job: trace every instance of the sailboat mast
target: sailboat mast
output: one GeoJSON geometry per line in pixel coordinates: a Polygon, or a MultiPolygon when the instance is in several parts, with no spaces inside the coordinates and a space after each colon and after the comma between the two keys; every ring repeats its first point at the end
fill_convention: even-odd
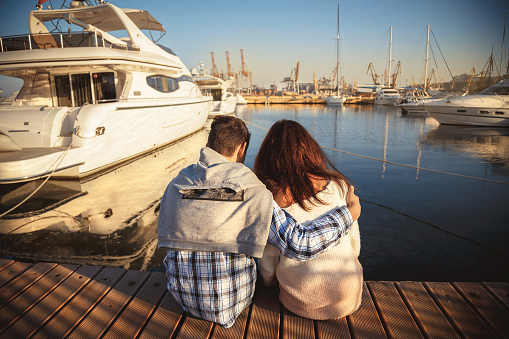
{"type": "Polygon", "coordinates": [[[426,53],[425,65],[424,84],[424,90],[427,91],[427,85],[428,87],[427,80],[427,75],[428,65],[429,55],[428,57],[429,49],[429,37],[430,25],[427,25],[427,34],[426,53]]]}
{"type": "Polygon", "coordinates": [[[389,87],[393,87],[391,85],[391,75],[392,57],[392,25],[390,28],[390,36],[389,53],[389,59],[388,76],[388,81],[389,87]]]}
{"type": "Polygon", "coordinates": [[[339,82],[340,74],[339,55],[339,43],[340,39],[339,26],[339,4],[338,2],[337,17],[337,40],[336,61],[337,73],[336,80],[337,94],[339,97],[339,82]]]}
{"type": "MultiPolygon", "coordinates": [[[[507,15],[506,13],[504,20],[504,26],[502,40],[501,54],[500,67],[500,72],[502,72],[503,60],[503,56],[505,40],[505,32],[507,15]]],[[[502,75],[504,74],[499,74],[502,75]]]]}

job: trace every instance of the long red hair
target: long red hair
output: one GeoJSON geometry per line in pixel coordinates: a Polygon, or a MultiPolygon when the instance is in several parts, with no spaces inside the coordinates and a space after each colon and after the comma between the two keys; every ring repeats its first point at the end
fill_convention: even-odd
{"type": "Polygon", "coordinates": [[[325,179],[337,182],[343,194],[345,194],[345,188],[350,185],[349,179],[337,170],[317,142],[301,124],[291,120],[279,120],[271,127],[262,143],[255,160],[253,171],[274,195],[279,192],[283,194],[286,200],[297,203],[308,212],[311,208],[310,204],[315,206],[326,203],[317,197],[317,192],[312,179],[325,179]]]}

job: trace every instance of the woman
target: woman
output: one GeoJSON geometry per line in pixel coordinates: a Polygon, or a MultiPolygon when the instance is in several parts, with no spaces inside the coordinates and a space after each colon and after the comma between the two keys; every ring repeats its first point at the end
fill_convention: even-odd
{"type": "MultiPolygon", "coordinates": [[[[276,202],[285,209],[299,222],[305,224],[335,208],[346,204],[345,198],[349,185],[348,179],[335,168],[317,143],[302,125],[292,120],[280,120],[271,127],[262,144],[255,161],[254,172],[272,193],[276,202]]],[[[360,237],[358,223],[354,222],[348,235],[341,238],[336,246],[312,259],[304,261],[299,261],[279,256],[278,250],[268,243],[263,256],[259,261],[259,270],[265,284],[272,285],[279,281],[280,293],[279,299],[287,309],[300,316],[318,320],[333,319],[351,314],[360,306],[363,286],[362,266],[358,260],[360,249],[360,237]]]]}

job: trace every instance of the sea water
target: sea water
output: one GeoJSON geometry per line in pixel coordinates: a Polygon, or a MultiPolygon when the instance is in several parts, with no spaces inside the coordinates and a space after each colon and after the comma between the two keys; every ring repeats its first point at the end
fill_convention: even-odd
{"type": "MultiPolygon", "coordinates": [[[[363,266],[365,280],[462,281],[509,281],[509,213],[506,206],[509,193],[509,129],[451,126],[439,125],[432,117],[403,115],[398,107],[347,105],[335,108],[320,105],[249,105],[237,108],[236,115],[246,121],[252,134],[245,165],[252,167],[259,147],[267,131],[274,122],[283,119],[295,120],[304,126],[319,143],[336,167],[354,183],[362,204],[362,214],[359,220],[361,239],[360,261],[363,266]]],[[[183,155],[175,156],[175,146],[128,165],[140,167],[136,171],[130,169],[138,179],[131,182],[119,173],[130,170],[120,168],[102,178],[87,181],[86,192],[95,192],[94,180],[103,185],[118,204],[128,198],[129,192],[136,196],[146,196],[147,187],[161,187],[159,195],[151,188],[149,201],[142,206],[140,199],[130,199],[131,208],[123,207],[118,231],[106,215],[110,204],[113,216],[120,207],[100,199],[87,199],[85,195],[76,198],[84,211],[95,211],[90,218],[103,218],[111,231],[94,237],[87,228],[86,213],[75,220],[83,224],[78,232],[66,232],[55,227],[49,232],[36,232],[2,238],[2,255],[10,255],[5,249],[7,242],[17,258],[23,259],[22,253],[29,253],[32,259],[59,260],[57,256],[48,255],[48,247],[57,242],[66,257],[79,263],[114,265],[136,269],[160,269],[164,251],[155,248],[156,223],[158,208],[154,203],[163,195],[163,188],[179,168],[195,156],[205,142],[202,134],[187,142],[186,149],[176,146],[183,155]],[[46,244],[34,248],[30,241],[46,244]],[[58,241],[65,235],[68,242],[58,241]],[[123,187],[122,193],[113,193],[123,187]]],[[[63,214],[68,202],[56,208],[63,214]]]]}

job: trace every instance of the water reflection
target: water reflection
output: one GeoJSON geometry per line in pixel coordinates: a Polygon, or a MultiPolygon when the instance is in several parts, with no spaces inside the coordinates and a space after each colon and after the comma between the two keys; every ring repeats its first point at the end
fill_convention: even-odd
{"type": "Polygon", "coordinates": [[[509,128],[491,128],[455,126],[440,125],[436,128],[428,132],[423,139],[423,144],[429,145],[434,147],[468,153],[490,165],[491,170],[494,174],[505,175],[509,175],[509,128]]]}
{"type": "Polygon", "coordinates": [[[278,119],[293,119],[304,125],[331,158],[337,168],[353,180],[363,204],[363,212],[360,221],[362,244],[360,260],[363,265],[365,280],[467,281],[507,281],[509,277],[509,253],[507,249],[509,214],[495,202],[504,201],[509,193],[509,171],[509,129],[502,130],[466,128],[455,126],[441,126],[431,117],[403,115],[398,107],[348,105],[339,108],[303,105],[297,108],[271,107],[254,107],[238,116],[252,123],[250,127],[253,137],[246,164],[252,167],[257,150],[268,128],[278,119]]]}
{"type": "MultiPolygon", "coordinates": [[[[169,181],[184,167],[197,161],[200,149],[206,144],[208,133],[203,130],[181,141],[101,175],[81,181],[48,181],[40,191],[20,207],[0,220],[0,239],[1,253],[21,259],[29,259],[92,264],[141,268],[145,268],[156,247],[156,230],[159,202],[169,181]]],[[[2,185],[1,209],[5,211],[15,205],[38,186],[40,181],[14,185],[2,185]]]]}
{"type": "MultiPolygon", "coordinates": [[[[507,247],[509,236],[509,214],[495,202],[505,201],[509,193],[509,185],[444,174],[440,171],[509,183],[509,129],[478,128],[440,125],[430,117],[403,116],[397,107],[368,106],[278,105],[238,106],[236,115],[248,122],[252,136],[245,164],[251,168],[267,129],[279,119],[293,119],[304,125],[332,159],[336,167],[353,180],[363,201],[363,212],[360,222],[362,240],[361,259],[366,280],[481,281],[507,281],[509,277],[509,253],[507,247]],[[331,149],[349,152],[345,154],[331,149]]],[[[12,255],[21,259],[34,259],[148,269],[160,265],[164,253],[156,249],[155,235],[159,201],[168,182],[185,166],[196,161],[201,147],[206,144],[207,132],[204,131],[184,141],[119,168],[107,174],[82,182],[51,181],[35,196],[14,213],[19,215],[10,219],[0,219],[0,233],[13,232],[6,236],[0,235],[0,250],[3,255],[12,255]]],[[[36,182],[10,187],[10,191],[0,191],[0,209],[8,210],[40,184],[36,182]]]]}

